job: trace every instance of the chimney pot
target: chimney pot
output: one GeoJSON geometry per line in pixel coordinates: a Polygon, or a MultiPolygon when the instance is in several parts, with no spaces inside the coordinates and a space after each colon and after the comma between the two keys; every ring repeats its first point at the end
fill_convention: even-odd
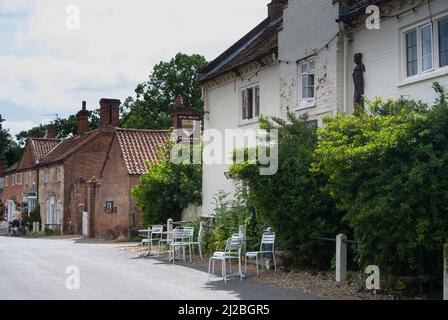
{"type": "Polygon", "coordinates": [[[78,112],[77,117],[77,134],[80,135],[81,135],[88,131],[89,124],[88,120],[89,116],[89,112],[87,111],[86,102],[87,101],[82,101],[82,109],[78,112]]]}

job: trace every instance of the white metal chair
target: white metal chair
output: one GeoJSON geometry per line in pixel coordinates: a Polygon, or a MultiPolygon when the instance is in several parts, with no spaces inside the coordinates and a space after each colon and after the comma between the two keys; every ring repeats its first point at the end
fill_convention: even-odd
{"type": "Polygon", "coordinates": [[[160,238],[163,231],[163,226],[159,225],[155,225],[151,227],[148,228],[151,229],[150,235],[151,233],[151,235],[149,239],[143,239],[141,243],[143,245],[148,245],[149,241],[151,244],[152,245],[154,241],[159,241],[160,238]],[[156,237],[159,236],[159,238],[156,237]]]}
{"type": "Polygon", "coordinates": [[[226,283],[228,277],[227,275],[226,264],[228,260],[230,263],[230,273],[231,271],[231,266],[232,260],[238,260],[240,280],[244,279],[243,278],[241,262],[241,254],[243,242],[243,238],[239,236],[237,237],[233,237],[227,240],[226,247],[224,252],[215,252],[209,261],[209,267],[208,271],[209,279],[210,281],[210,274],[211,276],[210,270],[214,275],[215,267],[215,261],[221,261],[222,265],[222,277],[226,283]]]}
{"type": "Polygon", "coordinates": [[[181,249],[182,249],[183,253],[183,260],[186,261],[186,247],[189,247],[190,262],[192,262],[192,257],[190,243],[190,233],[192,233],[188,230],[182,229],[177,229],[177,228],[173,230],[172,240],[169,244],[169,259],[173,261],[174,264],[175,262],[176,250],[181,249]]]}
{"type": "Polygon", "coordinates": [[[198,246],[199,253],[201,261],[203,259],[202,252],[202,241],[204,234],[205,230],[202,224],[201,224],[199,229],[197,237],[197,241],[193,241],[192,239],[191,243],[193,252],[193,256],[195,255],[194,246],[198,246]]]}
{"type": "MultiPolygon", "coordinates": [[[[277,269],[276,265],[275,250],[275,233],[264,233],[262,239],[260,246],[260,251],[256,252],[247,252],[245,256],[245,272],[247,272],[247,265],[248,259],[256,259],[257,276],[259,273],[259,257],[260,255],[263,263],[263,261],[263,255],[268,254],[272,254],[273,262],[274,262],[274,266],[275,272],[277,269]]],[[[264,268],[263,264],[262,262],[262,268],[264,268]]]]}

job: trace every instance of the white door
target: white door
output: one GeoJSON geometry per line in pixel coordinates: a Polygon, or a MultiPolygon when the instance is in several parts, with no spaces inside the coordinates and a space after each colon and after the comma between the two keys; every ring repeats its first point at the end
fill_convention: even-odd
{"type": "Polygon", "coordinates": [[[14,201],[12,200],[8,200],[7,203],[8,218],[8,222],[12,222],[14,218],[14,215],[16,210],[16,206],[14,201]]]}
{"type": "Polygon", "coordinates": [[[82,235],[87,236],[89,235],[89,229],[88,231],[89,225],[88,212],[83,212],[82,219],[82,235]]]}
{"type": "Polygon", "coordinates": [[[56,224],[55,217],[55,199],[56,198],[52,197],[50,199],[50,223],[51,225],[55,225],[56,224]]]}

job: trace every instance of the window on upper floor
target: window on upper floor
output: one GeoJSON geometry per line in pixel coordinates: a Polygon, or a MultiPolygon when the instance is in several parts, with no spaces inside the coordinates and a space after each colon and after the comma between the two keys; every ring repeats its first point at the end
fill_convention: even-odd
{"type": "Polygon", "coordinates": [[[432,22],[429,21],[425,23],[411,27],[403,32],[403,78],[409,78],[421,75],[428,74],[441,68],[448,66],[448,18],[445,17],[440,19],[436,19],[432,22]]]}
{"type": "Polygon", "coordinates": [[[16,173],[15,176],[15,184],[18,185],[22,185],[23,174],[21,173],[16,173]]]}
{"type": "Polygon", "coordinates": [[[24,183],[25,185],[29,185],[29,172],[25,172],[27,173],[24,173],[24,183]]]}
{"type": "Polygon", "coordinates": [[[251,120],[258,117],[260,114],[260,88],[258,84],[254,86],[248,87],[241,90],[242,108],[241,118],[243,121],[247,120],[251,120]]]}
{"type": "Polygon", "coordinates": [[[305,108],[309,107],[314,106],[315,102],[315,60],[314,59],[310,60],[307,60],[299,64],[299,95],[298,93],[299,99],[299,108],[305,108]]]}
{"type": "Polygon", "coordinates": [[[32,174],[32,185],[36,185],[37,177],[37,171],[33,171],[32,174]]]}
{"type": "Polygon", "coordinates": [[[443,67],[448,65],[448,18],[438,22],[438,34],[439,56],[439,67],[443,67]]]}
{"type": "Polygon", "coordinates": [[[44,183],[48,183],[49,177],[49,168],[44,168],[44,178],[43,176],[44,180],[44,183]]]}
{"type": "Polygon", "coordinates": [[[57,166],[56,171],[56,181],[59,182],[62,180],[62,168],[61,166],[57,166]]]}
{"type": "Polygon", "coordinates": [[[5,187],[8,187],[9,185],[9,177],[7,174],[5,177],[5,187]]]}

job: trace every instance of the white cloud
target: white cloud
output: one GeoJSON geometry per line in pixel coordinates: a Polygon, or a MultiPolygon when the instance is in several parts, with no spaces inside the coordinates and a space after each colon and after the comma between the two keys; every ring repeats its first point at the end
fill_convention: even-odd
{"type": "Polygon", "coordinates": [[[13,137],[22,131],[28,130],[36,126],[38,124],[31,122],[33,121],[17,121],[19,122],[11,121],[5,121],[3,124],[3,128],[8,129],[9,129],[9,132],[13,137]]]}
{"type": "Polygon", "coordinates": [[[123,99],[132,94],[137,84],[145,80],[154,64],[170,58],[177,52],[200,53],[211,59],[220,53],[246,33],[267,15],[266,5],[269,0],[165,0],[161,1],[149,0],[40,0],[0,1],[0,8],[11,11],[30,10],[31,14],[18,28],[15,44],[11,44],[15,49],[0,58],[0,97],[6,101],[35,110],[54,113],[75,112],[79,106],[81,100],[88,100],[90,106],[95,106],[101,97],[114,97],[123,99]],[[77,5],[80,10],[80,30],[69,30],[65,28],[66,8],[70,5],[77,5]],[[15,51],[27,53],[18,55],[15,51]]]}

